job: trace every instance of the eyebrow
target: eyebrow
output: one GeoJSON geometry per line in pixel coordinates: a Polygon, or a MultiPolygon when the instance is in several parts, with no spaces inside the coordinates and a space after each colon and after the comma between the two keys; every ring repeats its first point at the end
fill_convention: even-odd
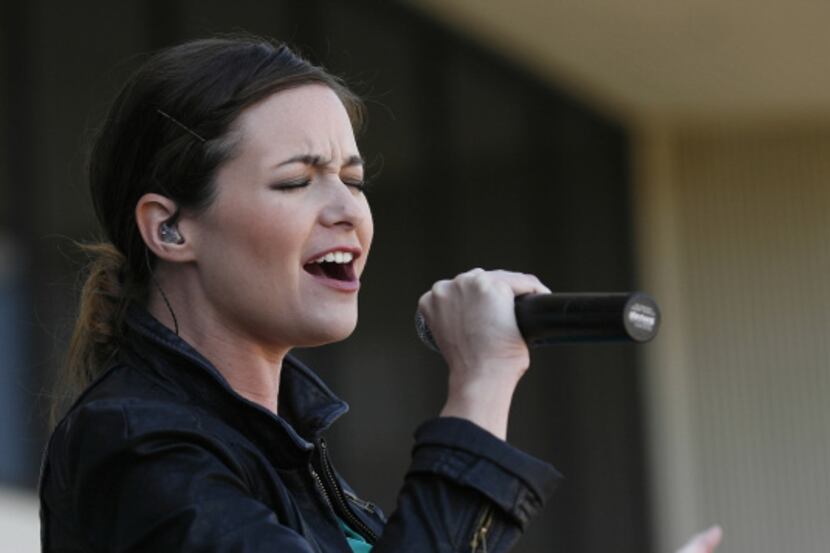
{"type": "MultiPolygon", "coordinates": [[[[318,155],[312,155],[307,154],[294,156],[276,165],[276,167],[280,167],[286,165],[299,162],[309,166],[320,167],[328,165],[332,161],[328,159],[325,159],[318,155]]],[[[342,166],[344,167],[359,166],[364,166],[365,163],[362,157],[358,155],[351,155],[342,166]]]]}

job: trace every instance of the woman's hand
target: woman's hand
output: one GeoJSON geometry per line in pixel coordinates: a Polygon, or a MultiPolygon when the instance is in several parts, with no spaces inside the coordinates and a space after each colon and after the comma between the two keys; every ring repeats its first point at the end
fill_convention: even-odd
{"type": "Polygon", "coordinates": [[[716,525],[692,537],[677,553],[712,553],[720,543],[722,538],[722,529],[716,525]]]}
{"type": "Polygon", "coordinates": [[[440,415],[467,418],[500,438],[505,439],[510,402],[517,383],[529,365],[529,354],[527,346],[518,330],[515,317],[515,297],[526,293],[551,293],[535,276],[514,272],[474,269],[449,280],[439,281],[420,298],[418,305],[449,367],[448,399],[440,415]]]}

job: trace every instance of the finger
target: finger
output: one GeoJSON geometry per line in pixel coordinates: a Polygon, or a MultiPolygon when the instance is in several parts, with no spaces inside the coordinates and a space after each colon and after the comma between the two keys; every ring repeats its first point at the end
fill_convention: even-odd
{"type": "Polygon", "coordinates": [[[431,298],[431,290],[421,295],[417,303],[418,309],[419,311],[423,312],[428,309],[428,305],[431,298]]]}
{"type": "Polygon", "coordinates": [[[508,271],[498,270],[488,273],[506,282],[511,288],[515,296],[533,293],[552,293],[550,289],[541,282],[535,275],[508,271]]]}
{"type": "Polygon", "coordinates": [[[722,529],[717,524],[704,531],[692,537],[677,553],[712,553],[720,543],[722,538],[722,529]]]}
{"type": "Polygon", "coordinates": [[[434,283],[430,291],[430,299],[440,298],[445,296],[452,287],[452,281],[448,280],[440,280],[434,283]]]}
{"type": "Polygon", "coordinates": [[[715,525],[704,532],[701,536],[701,542],[705,545],[707,553],[714,550],[721,542],[723,534],[723,532],[720,526],[715,525]]]}

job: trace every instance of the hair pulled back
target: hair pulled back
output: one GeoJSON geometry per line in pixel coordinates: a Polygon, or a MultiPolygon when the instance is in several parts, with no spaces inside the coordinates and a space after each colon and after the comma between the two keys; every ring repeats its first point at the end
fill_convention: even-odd
{"type": "MultiPolygon", "coordinates": [[[[146,302],[154,258],[141,237],[135,218],[136,203],[146,193],[159,193],[176,202],[178,208],[197,212],[209,206],[214,196],[214,176],[218,168],[233,155],[238,138],[231,127],[244,109],[278,91],[316,82],[334,89],[343,103],[357,132],[363,125],[364,105],[340,80],[296,54],[288,46],[252,36],[240,36],[195,40],[154,53],[128,80],[116,98],[94,142],[88,164],[88,178],[94,210],[107,241],[82,247],[91,257],[60,388],[63,399],[74,397],[111,363],[122,339],[124,313],[129,302],[146,302]]],[[[52,414],[54,419],[59,407],[56,401],[52,414]]]]}

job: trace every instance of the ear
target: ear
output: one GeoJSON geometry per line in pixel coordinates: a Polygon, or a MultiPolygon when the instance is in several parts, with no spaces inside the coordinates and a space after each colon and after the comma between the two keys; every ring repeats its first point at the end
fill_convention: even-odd
{"type": "Polygon", "coordinates": [[[169,221],[177,215],[178,208],[175,202],[165,196],[154,193],[149,193],[142,196],[136,204],[135,213],[136,222],[143,240],[147,246],[158,258],[173,262],[185,262],[194,260],[192,245],[188,240],[186,235],[181,228],[177,229],[183,240],[181,244],[162,240],[161,233],[161,225],[166,222],[172,226],[178,226],[176,222],[169,221]]]}

